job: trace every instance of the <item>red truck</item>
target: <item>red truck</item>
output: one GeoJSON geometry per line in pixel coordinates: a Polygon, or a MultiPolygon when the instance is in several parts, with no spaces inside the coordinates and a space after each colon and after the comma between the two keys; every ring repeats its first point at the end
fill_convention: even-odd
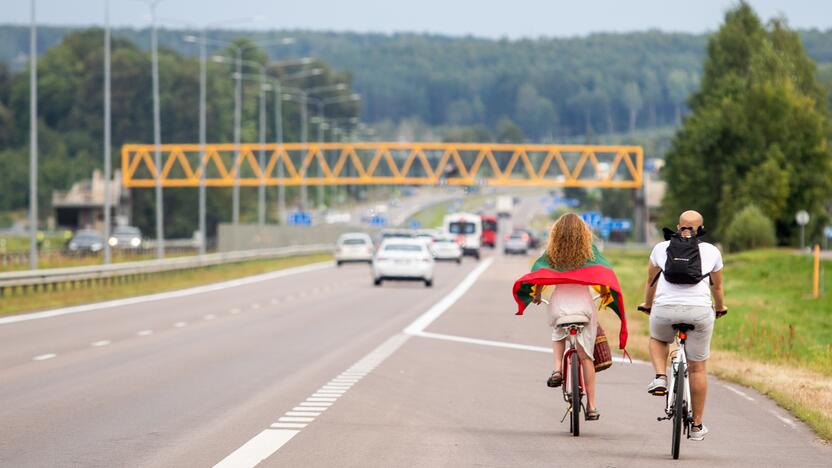
{"type": "Polygon", "coordinates": [[[497,232],[497,216],[493,215],[481,215],[482,228],[481,241],[481,245],[493,248],[496,246],[497,232]]]}

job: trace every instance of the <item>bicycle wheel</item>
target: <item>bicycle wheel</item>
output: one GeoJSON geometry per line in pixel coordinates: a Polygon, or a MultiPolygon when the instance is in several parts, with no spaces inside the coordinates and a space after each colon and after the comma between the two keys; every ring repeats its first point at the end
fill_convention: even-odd
{"type": "Polygon", "coordinates": [[[674,383],[673,423],[672,444],[672,455],[673,459],[679,459],[681,436],[685,421],[686,415],[686,411],[684,399],[684,395],[686,372],[686,364],[680,361],[674,383]]]}
{"type": "Polygon", "coordinates": [[[571,373],[571,389],[572,393],[571,398],[571,419],[572,433],[575,437],[579,436],[580,432],[579,424],[581,411],[581,399],[580,376],[580,360],[577,351],[571,355],[570,371],[571,373]]]}

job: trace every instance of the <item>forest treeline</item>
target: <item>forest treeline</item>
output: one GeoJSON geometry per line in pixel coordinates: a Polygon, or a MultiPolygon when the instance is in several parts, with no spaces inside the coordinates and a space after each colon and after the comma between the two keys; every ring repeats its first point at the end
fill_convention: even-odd
{"type": "MultiPolygon", "coordinates": [[[[505,40],[403,33],[390,34],[315,32],[290,30],[264,32],[212,31],[210,36],[229,41],[243,35],[259,42],[290,36],[297,40],[292,46],[275,45],[268,48],[269,56],[279,59],[307,56],[319,57],[336,68],[350,70],[356,90],[363,95],[362,118],[370,123],[391,122],[395,124],[407,119],[429,127],[459,127],[480,126],[494,134],[501,122],[516,124],[531,141],[552,141],[590,134],[628,133],[634,130],[677,125],[686,109],[686,99],[699,85],[708,36],[654,31],[620,34],[592,34],[584,37],[505,40]]],[[[827,83],[831,80],[832,32],[799,31],[808,56],[822,65],[818,69],[827,83]]],[[[13,65],[21,50],[26,50],[27,28],[16,26],[4,26],[0,28],[0,60],[13,65]]],[[[163,28],[160,37],[160,44],[183,55],[196,55],[196,47],[181,40],[189,31],[163,28]]],[[[45,27],[40,30],[44,49],[57,43],[69,31],[65,28],[45,27]]],[[[149,43],[146,29],[120,29],[115,34],[143,47],[149,43]]]]}

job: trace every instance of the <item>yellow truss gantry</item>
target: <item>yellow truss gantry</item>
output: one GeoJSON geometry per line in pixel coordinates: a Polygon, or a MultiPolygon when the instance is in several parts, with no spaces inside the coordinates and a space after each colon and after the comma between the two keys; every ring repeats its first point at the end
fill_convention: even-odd
{"type": "Polygon", "coordinates": [[[163,187],[198,187],[204,170],[205,185],[215,187],[274,185],[374,185],[378,184],[421,185],[464,185],[638,188],[642,185],[643,149],[636,146],[559,145],[468,143],[419,143],[373,142],[259,144],[206,144],[203,149],[197,144],[160,144],[161,174],[154,161],[154,145],[125,144],[122,149],[122,176],[125,187],[154,187],[158,178],[163,187]],[[264,165],[260,167],[261,152],[264,165]]]}

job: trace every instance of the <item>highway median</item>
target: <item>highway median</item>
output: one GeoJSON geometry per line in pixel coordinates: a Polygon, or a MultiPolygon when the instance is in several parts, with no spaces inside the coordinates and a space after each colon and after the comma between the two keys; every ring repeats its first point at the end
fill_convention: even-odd
{"type": "Polygon", "coordinates": [[[164,272],[133,278],[128,281],[98,282],[90,282],[72,287],[66,287],[55,289],[42,289],[24,294],[6,294],[0,301],[0,316],[10,315],[76,305],[137,296],[181,289],[271,272],[293,267],[332,260],[332,253],[316,253],[289,256],[281,258],[259,259],[187,270],[164,272]]]}

